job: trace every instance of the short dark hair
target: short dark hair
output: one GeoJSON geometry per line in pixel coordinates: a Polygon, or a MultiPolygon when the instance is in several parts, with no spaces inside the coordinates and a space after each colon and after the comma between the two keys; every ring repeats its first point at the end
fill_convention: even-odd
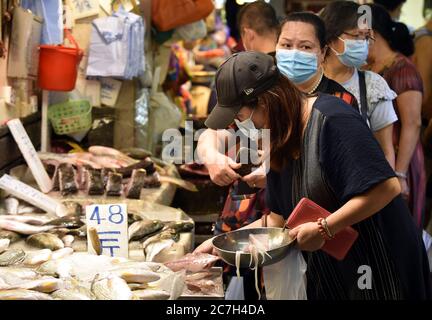
{"type": "Polygon", "coordinates": [[[358,20],[360,16],[358,12],[359,6],[357,3],[350,1],[336,1],[329,4],[320,12],[320,16],[324,22],[326,30],[326,44],[338,38],[344,31],[357,28],[358,26],[358,20]]]}
{"type": "Polygon", "coordinates": [[[238,27],[241,34],[241,29],[245,26],[254,30],[257,34],[261,35],[265,35],[269,33],[279,33],[279,21],[278,21],[275,9],[269,4],[263,1],[256,1],[243,6],[240,10],[237,17],[238,27]]]}
{"type": "Polygon", "coordinates": [[[393,21],[388,11],[381,5],[371,4],[372,18],[372,29],[377,32],[385,39],[388,44],[392,49],[401,53],[407,56],[411,56],[414,52],[414,42],[413,38],[410,33],[408,28],[405,24],[393,21]]]}
{"type": "Polygon", "coordinates": [[[374,0],[374,3],[377,4],[382,5],[385,9],[389,11],[393,11],[399,7],[402,4],[406,2],[406,0],[374,0]]]}
{"type": "Polygon", "coordinates": [[[301,22],[309,24],[313,26],[315,31],[315,34],[320,43],[321,50],[327,45],[326,38],[326,28],[323,20],[317,15],[311,12],[296,12],[288,14],[281,24],[281,30],[287,22],[301,22]]]}

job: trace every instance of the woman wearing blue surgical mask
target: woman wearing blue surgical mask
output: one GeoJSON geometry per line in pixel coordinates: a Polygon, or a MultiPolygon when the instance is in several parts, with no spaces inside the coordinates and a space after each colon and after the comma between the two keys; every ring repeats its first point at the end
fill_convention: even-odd
{"type": "Polygon", "coordinates": [[[385,80],[378,74],[368,71],[364,72],[358,70],[366,65],[370,43],[373,39],[369,29],[359,29],[359,22],[365,21],[364,13],[358,13],[359,5],[351,1],[335,1],[326,6],[320,15],[326,25],[326,41],[329,47],[323,65],[325,75],[339,83],[356,97],[359,107],[359,111],[372,130],[392,168],[395,168],[395,152],[392,141],[393,125],[398,119],[393,107],[392,101],[397,97],[396,93],[391,90],[385,80]]]}
{"type": "Polygon", "coordinates": [[[358,106],[356,98],[339,84],[332,80],[327,78],[324,74],[322,65],[325,57],[327,48],[326,43],[326,32],[324,23],[321,18],[314,14],[309,12],[297,12],[288,15],[281,25],[281,31],[276,49],[276,55],[277,65],[280,71],[289,79],[293,82],[298,89],[307,94],[324,93],[337,96],[343,99],[344,101],[358,110],[358,106]]]}

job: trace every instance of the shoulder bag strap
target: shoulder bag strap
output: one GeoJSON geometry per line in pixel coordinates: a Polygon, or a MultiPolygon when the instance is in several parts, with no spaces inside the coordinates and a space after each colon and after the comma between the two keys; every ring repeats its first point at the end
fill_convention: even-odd
{"type": "Polygon", "coordinates": [[[365,72],[363,71],[358,71],[360,92],[361,114],[366,123],[368,122],[368,117],[367,112],[368,108],[367,97],[367,92],[365,76],[365,72]]]}

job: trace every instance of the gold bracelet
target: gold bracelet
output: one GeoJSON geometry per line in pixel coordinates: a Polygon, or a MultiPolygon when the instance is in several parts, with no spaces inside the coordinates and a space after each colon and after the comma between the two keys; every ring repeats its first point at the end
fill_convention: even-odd
{"type": "Polygon", "coordinates": [[[334,236],[330,231],[329,226],[328,228],[328,224],[325,218],[324,217],[321,221],[321,225],[322,225],[329,238],[332,239],[334,238],[334,236]]]}

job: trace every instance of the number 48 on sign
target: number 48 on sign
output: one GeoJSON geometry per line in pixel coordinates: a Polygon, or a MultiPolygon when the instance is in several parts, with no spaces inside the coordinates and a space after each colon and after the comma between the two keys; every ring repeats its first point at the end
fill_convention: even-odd
{"type": "Polygon", "coordinates": [[[92,227],[96,229],[99,239],[102,252],[101,254],[113,257],[123,257],[128,258],[128,229],[127,208],[126,204],[110,204],[106,205],[91,205],[86,207],[87,237],[88,252],[90,253],[97,254],[93,245],[88,230],[92,227]]]}

